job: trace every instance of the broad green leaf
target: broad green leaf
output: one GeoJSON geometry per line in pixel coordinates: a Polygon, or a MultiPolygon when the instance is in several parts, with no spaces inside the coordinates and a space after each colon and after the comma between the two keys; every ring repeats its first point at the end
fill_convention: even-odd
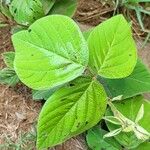
{"type": "Polygon", "coordinates": [[[11,51],[9,52],[7,52],[3,53],[3,57],[4,61],[8,68],[9,68],[13,69],[14,67],[13,62],[14,64],[15,52],[11,51]]]}
{"type": "MultiPolygon", "coordinates": [[[[115,102],[113,103],[118,110],[119,111],[126,117],[131,120],[135,122],[136,118],[142,104],[144,105],[144,113],[143,118],[137,123],[147,131],[150,132],[150,125],[149,127],[150,121],[150,102],[146,100],[141,96],[137,96],[137,97],[127,99],[121,102],[115,102]]],[[[139,144],[143,142],[142,140],[138,140],[133,132],[127,132],[129,133],[122,132],[121,133],[115,136],[116,140],[122,145],[129,149],[137,147],[139,144]]],[[[119,128],[119,126],[117,125],[115,125],[106,121],[106,123],[110,131],[112,131],[119,128]]],[[[106,114],[107,115],[109,116],[113,114],[112,113],[110,109],[107,109],[106,114]]]]}
{"type": "Polygon", "coordinates": [[[138,61],[134,70],[132,74],[129,76],[123,79],[109,79],[103,78],[99,79],[103,84],[108,95],[111,98],[115,97],[119,95],[123,95],[123,99],[127,98],[144,93],[149,92],[150,92],[150,72],[144,64],[139,60],[138,61]]]}
{"type": "Polygon", "coordinates": [[[11,3],[9,8],[11,13],[14,18],[16,22],[24,25],[28,25],[32,23],[36,20],[44,16],[44,13],[41,1],[39,0],[13,0],[11,3]]]}
{"type": "Polygon", "coordinates": [[[137,55],[135,43],[132,37],[131,29],[129,24],[128,23],[122,15],[117,15],[106,21],[97,26],[91,33],[88,39],[89,50],[90,52],[90,57],[89,64],[92,70],[102,77],[114,79],[115,78],[123,78],[130,75],[132,72],[135,66],[137,59],[137,55]]]}
{"type": "Polygon", "coordinates": [[[73,16],[76,10],[77,6],[77,0],[56,0],[55,4],[54,5],[50,11],[49,14],[60,14],[65,15],[71,17],[73,16]]]}
{"type": "Polygon", "coordinates": [[[119,150],[121,149],[121,145],[119,145],[119,143],[113,138],[105,138],[104,140],[103,136],[108,132],[104,130],[97,126],[89,130],[87,135],[86,138],[88,145],[92,150],[100,150],[104,149],[109,150],[119,150]]]}
{"type": "Polygon", "coordinates": [[[5,68],[1,70],[0,71],[0,84],[6,84],[11,86],[15,86],[19,81],[18,77],[15,72],[15,71],[9,68],[5,68]]]}
{"type": "Polygon", "coordinates": [[[101,84],[99,84],[96,80],[92,80],[88,78],[78,78],[70,83],[64,87],[55,92],[46,102],[40,114],[38,122],[38,129],[37,144],[38,148],[46,148],[54,146],[63,142],[68,139],[81,133],[95,125],[99,122],[106,109],[106,100],[107,98],[104,90],[101,84]]]}
{"type": "Polygon", "coordinates": [[[63,84],[76,78],[81,75],[84,71],[88,63],[88,50],[86,42],[79,28],[72,19],[68,17],[59,15],[51,15],[38,20],[32,25],[30,27],[27,31],[22,31],[14,35],[13,35],[12,39],[16,52],[15,60],[14,65],[15,65],[15,69],[21,81],[25,84],[31,88],[38,90],[42,90],[49,89],[56,86],[63,84]]]}
{"type": "Polygon", "coordinates": [[[43,9],[45,13],[45,15],[48,14],[48,13],[51,9],[56,1],[57,0],[41,0],[43,7],[43,9]]]}

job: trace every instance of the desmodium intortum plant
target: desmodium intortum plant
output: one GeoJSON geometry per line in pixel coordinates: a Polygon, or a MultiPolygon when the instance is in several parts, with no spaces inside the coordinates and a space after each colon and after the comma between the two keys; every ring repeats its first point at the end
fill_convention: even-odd
{"type": "MultiPolygon", "coordinates": [[[[104,22],[91,31],[90,35],[86,41],[82,33],[79,28],[73,20],[65,16],[57,15],[51,15],[38,20],[30,26],[28,30],[22,31],[15,34],[12,37],[13,44],[15,48],[15,53],[14,68],[20,80],[29,87],[36,90],[48,90],[56,87],[61,86],[46,102],[43,107],[39,117],[37,131],[37,147],[40,149],[54,146],[63,142],[68,139],[85,131],[97,124],[102,118],[105,112],[107,103],[107,96],[102,84],[98,80],[102,81],[106,83],[110,80],[117,80],[120,78],[127,78],[132,73],[137,62],[137,56],[136,47],[131,32],[130,26],[122,15],[118,15],[104,22]]],[[[125,97],[127,98],[146,91],[146,89],[141,89],[125,97]]],[[[116,94],[112,93],[113,97],[116,94]]],[[[107,88],[105,88],[107,93],[107,88]]]]}

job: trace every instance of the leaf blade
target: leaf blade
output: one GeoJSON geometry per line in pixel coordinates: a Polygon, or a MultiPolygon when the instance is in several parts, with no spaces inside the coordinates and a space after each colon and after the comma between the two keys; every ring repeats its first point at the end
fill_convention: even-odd
{"type": "Polygon", "coordinates": [[[132,37],[131,30],[129,25],[122,15],[118,15],[114,17],[113,17],[102,23],[93,30],[90,35],[88,39],[88,43],[90,52],[90,57],[89,64],[94,71],[100,76],[113,79],[114,78],[123,78],[131,74],[135,66],[137,60],[137,56],[135,43],[132,37]]]}
{"type": "Polygon", "coordinates": [[[15,70],[23,83],[30,87],[34,89],[41,90],[49,89],[53,87],[58,86],[74,79],[81,75],[84,71],[88,63],[88,50],[86,42],[79,28],[69,17],[58,15],[51,15],[38,20],[26,31],[22,31],[13,35],[12,40],[16,51],[16,55],[14,64],[15,66],[15,70]],[[42,30],[43,34],[39,34],[42,30]],[[73,37],[77,37],[74,39],[73,37]],[[60,25],[61,22],[61,27],[60,25]]]}
{"type": "Polygon", "coordinates": [[[150,91],[150,72],[148,68],[143,64],[141,60],[138,60],[135,68],[132,74],[129,76],[123,79],[112,79],[114,80],[103,78],[99,79],[100,82],[102,82],[109,97],[111,98],[115,97],[119,95],[123,95],[123,99],[129,98],[140,94],[146,93],[150,91]]]}
{"type": "Polygon", "coordinates": [[[84,83],[79,85],[79,81],[76,80],[71,82],[69,86],[61,88],[61,89],[54,93],[54,95],[49,98],[43,108],[40,115],[38,123],[38,138],[37,145],[39,148],[50,147],[59,144],[64,141],[71,137],[81,133],[86,130],[98,123],[104,113],[104,112],[106,108],[106,95],[101,85],[96,81],[91,81],[91,79],[80,78],[80,83],[84,83]],[[93,113],[95,114],[93,117],[93,113]],[[61,114],[60,112],[61,109],[61,114]]]}
{"type": "Polygon", "coordinates": [[[44,16],[44,12],[42,6],[42,4],[40,0],[30,1],[32,0],[13,0],[10,5],[9,8],[10,11],[16,22],[17,22],[24,25],[29,25],[35,21],[36,20],[44,16]]]}

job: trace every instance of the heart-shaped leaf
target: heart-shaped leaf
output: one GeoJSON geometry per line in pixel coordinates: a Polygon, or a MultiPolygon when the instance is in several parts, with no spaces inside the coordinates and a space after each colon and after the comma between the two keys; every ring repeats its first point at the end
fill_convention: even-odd
{"type": "Polygon", "coordinates": [[[65,83],[72,80],[81,75],[84,71],[88,63],[88,51],[87,44],[79,28],[72,19],[68,17],[59,15],[51,15],[38,20],[32,25],[30,27],[27,31],[22,31],[17,33],[13,35],[12,39],[16,52],[15,61],[14,63],[15,69],[21,81],[25,84],[31,88],[39,90],[43,90],[51,88],[65,83]]]}
{"type": "Polygon", "coordinates": [[[16,22],[17,22],[24,25],[28,25],[32,23],[36,20],[44,16],[44,13],[41,1],[39,0],[13,0],[11,3],[9,8],[11,13],[13,16],[16,22]]]}
{"type": "Polygon", "coordinates": [[[89,64],[93,70],[93,71],[97,72],[97,74],[103,77],[110,78],[123,78],[130,75],[132,72],[136,64],[137,59],[137,55],[135,43],[132,37],[130,26],[123,16],[122,15],[118,15],[114,17],[113,17],[102,23],[94,29],[93,30],[90,35],[88,39],[88,43],[90,52],[90,57],[89,64]]]}
{"type": "MultiPolygon", "coordinates": [[[[113,103],[118,110],[120,112],[126,117],[132,121],[135,122],[139,111],[143,103],[144,109],[144,114],[142,118],[138,123],[138,125],[139,125],[143,128],[148,132],[150,132],[150,125],[149,127],[150,121],[150,102],[146,100],[141,96],[137,96],[137,97],[127,99],[123,101],[119,102],[115,102],[113,103]]],[[[129,149],[137,147],[139,144],[143,142],[142,140],[138,140],[134,133],[135,132],[131,132],[125,133],[127,132],[122,132],[115,136],[115,137],[118,142],[122,145],[129,149]]],[[[108,127],[110,131],[112,131],[119,128],[119,126],[106,121],[108,127]]],[[[107,108],[106,115],[111,116],[112,114],[111,110],[107,108]]]]}
{"type": "Polygon", "coordinates": [[[139,60],[138,61],[134,70],[132,74],[129,76],[125,78],[121,79],[112,79],[100,78],[101,83],[102,82],[109,97],[111,98],[115,97],[119,95],[123,95],[123,99],[127,98],[144,93],[149,92],[150,92],[150,72],[146,66],[139,60]]]}
{"type": "Polygon", "coordinates": [[[60,89],[51,96],[46,102],[40,114],[38,122],[38,131],[37,144],[38,148],[45,148],[54,146],[63,142],[71,137],[81,133],[95,125],[99,122],[106,109],[106,98],[107,100],[106,94],[101,84],[99,84],[96,80],[92,80],[87,78],[80,78],[73,81],[66,86],[60,89]]]}

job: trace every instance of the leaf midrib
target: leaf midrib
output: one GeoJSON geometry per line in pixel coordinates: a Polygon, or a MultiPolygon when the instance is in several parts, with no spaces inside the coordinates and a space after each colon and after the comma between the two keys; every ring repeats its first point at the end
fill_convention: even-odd
{"type": "MultiPolygon", "coordinates": [[[[115,36],[117,32],[117,30],[119,26],[121,19],[122,18],[120,18],[117,24],[116,30],[113,37],[112,41],[106,54],[101,66],[100,65],[100,70],[97,72],[101,72],[101,70],[103,67],[107,58],[108,54],[109,54],[112,47],[113,47],[114,39],[115,41],[115,36]]],[[[108,42],[109,43],[106,37],[106,34],[103,28],[104,35],[107,42],[107,46],[108,44],[109,46],[108,42]]]]}
{"type": "MultiPolygon", "coordinates": [[[[92,80],[88,87],[86,89],[80,97],[79,100],[76,101],[69,110],[69,111],[65,113],[63,117],[57,122],[58,123],[54,125],[56,126],[48,133],[50,134],[54,129],[55,131],[55,129],[60,122],[65,118],[68,113],[70,113],[70,112],[79,102],[86,92],[90,87],[93,83],[95,81],[92,80]]],[[[43,137],[38,137],[41,138],[43,137]]],[[[39,128],[40,128],[40,127],[39,126],[39,128]]]]}
{"type": "MultiPolygon", "coordinates": [[[[16,38],[19,40],[23,42],[32,46],[32,47],[36,47],[39,51],[40,48],[40,52],[42,50],[46,52],[47,53],[52,53],[52,54],[60,57],[67,60],[68,61],[69,61],[73,64],[77,64],[79,66],[86,67],[84,65],[78,62],[78,63],[61,55],[52,51],[49,50],[43,47],[41,47],[37,45],[31,43],[22,39],[20,39],[16,38]]],[[[46,57],[47,57],[47,56],[46,55],[46,57]]]]}

